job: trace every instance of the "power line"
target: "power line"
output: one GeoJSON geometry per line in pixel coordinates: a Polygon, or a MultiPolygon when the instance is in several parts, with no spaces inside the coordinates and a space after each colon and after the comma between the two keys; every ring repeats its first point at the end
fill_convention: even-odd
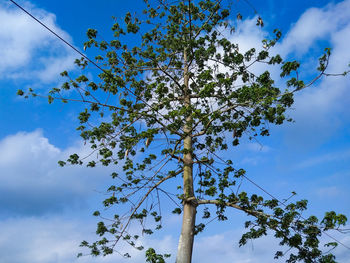
{"type": "MultiPolygon", "coordinates": [[[[282,205],[285,207],[288,206],[283,202],[282,202],[267,191],[252,180],[247,177],[248,176],[243,175],[243,177],[249,181],[251,183],[267,194],[271,197],[276,200],[282,205]]],[[[330,238],[332,239],[346,248],[350,250],[350,247],[346,245],[329,234],[323,230],[321,231],[330,238]]],[[[301,219],[306,220],[306,218],[301,215],[300,214],[300,218],[303,218],[301,219]]]]}
{"type": "MultiPolygon", "coordinates": [[[[276,200],[282,205],[285,207],[288,206],[283,202],[281,201],[277,198],[262,187],[258,184],[249,178],[245,175],[242,175],[242,177],[243,177],[249,181],[252,184],[268,195],[272,198],[276,200]]],[[[350,247],[346,245],[329,234],[323,230],[322,229],[322,233],[323,233],[335,241],[340,244],[344,247],[350,250],[350,247]]],[[[214,153],[215,156],[222,161],[226,163],[222,158],[214,153]]],[[[304,220],[307,220],[301,214],[300,217],[301,218],[304,220]]],[[[218,174],[214,169],[213,171],[218,174]]],[[[210,167],[205,164],[206,166],[210,168],[210,167]]]]}
{"type": "MultiPolygon", "coordinates": [[[[72,49],[83,57],[103,72],[108,75],[114,79],[115,78],[112,74],[101,67],[96,63],[76,48],[62,37],[55,32],[50,28],[38,19],[28,11],[20,5],[14,1],[12,0],[8,0],[10,1],[29,16],[42,26],[72,49]]],[[[169,119],[167,117],[162,114],[156,109],[147,102],[141,97],[136,95],[133,91],[128,88],[124,86],[125,87],[121,87],[126,90],[136,97],[138,99],[139,99],[149,107],[156,112],[165,119],[169,119]]]]}
{"type": "Polygon", "coordinates": [[[41,25],[58,38],[71,48],[98,68],[103,71],[106,71],[103,69],[98,65],[81,52],[67,41],[60,36],[34,16],[21,6],[19,4],[12,0],[10,0],[10,1],[24,12],[41,25]]]}

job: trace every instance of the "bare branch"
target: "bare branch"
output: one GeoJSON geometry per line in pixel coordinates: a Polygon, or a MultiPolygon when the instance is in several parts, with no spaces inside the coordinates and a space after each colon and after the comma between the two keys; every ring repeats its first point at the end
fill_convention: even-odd
{"type": "Polygon", "coordinates": [[[116,240],[112,246],[112,247],[116,247],[115,246],[123,235],[130,223],[133,218],[132,218],[135,213],[136,213],[138,209],[151,193],[154,190],[160,185],[164,182],[171,178],[175,177],[182,172],[182,169],[174,173],[172,173],[160,180],[150,188],[140,201],[133,210],[129,217],[127,222],[123,228],[119,236],[116,240]]]}

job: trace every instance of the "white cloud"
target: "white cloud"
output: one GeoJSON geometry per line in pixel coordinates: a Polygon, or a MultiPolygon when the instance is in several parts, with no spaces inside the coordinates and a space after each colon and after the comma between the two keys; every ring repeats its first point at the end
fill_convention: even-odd
{"type": "MultiPolygon", "coordinates": [[[[81,258],[75,258],[79,252],[89,252],[78,246],[82,240],[96,240],[97,237],[91,227],[94,227],[93,223],[85,219],[51,216],[52,217],[26,218],[14,218],[0,221],[0,227],[2,231],[0,238],[0,262],[13,263],[63,263],[68,262],[95,263],[99,262],[108,263],[116,262],[125,263],[130,262],[141,263],[145,262],[145,250],[139,251],[133,249],[124,243],[117,250],[121,253],[129,252],[132,257],[129,259],[124,259],[116,253],[106,257],[97,257],[85,256],[81,258]]],[[[279,249],[278,241],[270,235],[257,240],[250,241],[243,247],[238,247],[238,240],[242,234],[241,230],[232,230],[211,235],[200,235],[195,238],[193,257],[193,262],[209,263],[216,262],[229,263],[233,262],[242,263],[248,263],[259,262],[263,263],[278,262],[285,262],[282,260],[273,260],[274,253],[279,249]]],[[[172,258],[166,262],[174,262],[176,255],[177,238],[167,235],[166,236],[157,238],[153,236],[142,237],[142,243],[146,248],[151,247],[155,248],[158,253],[172,253],[172,258]]],[[[334,251],[338,260],[343,263],[350,263],[346,248],[340,246],[334,251]]],[[[349,244],[349,237],[335,233],[330,234],[345,244],[349,244]]],[[[325,242],[330,242],[329,238],[325,237],[325,242]]]]}
{"type": "Polygon", "coordinates": [[[90,149],[78,146],[61,150],[49,143],[48,139],[44,137],[41,131],[38,130],[30,133],[21,132],[7,137],[0,141],[0,201],[1,207],[5,210],[13,211],[17,213],[34,214],[38,214],[56,210],[68,204],[71,205],[75,202],[82,203],[90,194],[95,195],[94,190],[102,186],[109,178],[110,169],[97,168],[91,169],[78,166],[73,166],[61,168],[57,163],[60,160],[65,160],[70,154],[77,153],[84,157],[89,153],[90,149]]]}
{"type": "MultiPolygon", "coordinates": [[[[206,263],[213,262],[232,263],[230,262],[247,263],[259,262],[264,263],[277,262],[285,262],[286,258],[283,258],[278,260],[274,260],[274,255],[277,250],[288,251],[288,247],[282,248],[278,245],[278,240],[271,235],[266,236],[256,240],[248,241],[246,245],[242,247],[238,247],[238,241],[242,234],[242,232],[233,230],[226,232],[214,235],[198,238],[197,242],[195,243],[194,262],[201,262],[206,263]]],[[[346,248],[340,246],[340,247],[333,251],[337,257],[337,261],[345,263],[349,263],[350,261],[346,254],[346,248]]],[[[334,236],[345,244],[349,244],[349,238],[343,235],[336,235],[332,232],[332,236],[334,236]]],[[[327,236],[323,238],[325,242],[331,242],[327,236]]]]}
{"type": "MultiPolygon", "coordinates": [[[[90,221],[85,219],[67,218],[60,216],[44,217],[12,218],[0,221],[0,227],[2,231],[0,238],[0,262],[13,263],[64,263],[69,262],[86,263],[105,262],[103,263],[122,262],[134,262],[141,263],[145,262],[145,250],[139,251],[122,242],[118,249],[121,254],[128,252],[133,257],[130,259],[125,259],[117,253],[106,257],[97,257],[85,256],[77,258],[78,252],[89,253],[88,249],[80,248],[79,245],[83,240],[97,240],[98,236],[94,232],[95,225],[90,221]]],[[[142,237],[142,242],[145,247],[154,247],[158,253],[170,253],[176,245],[172,237],[166,236],[159,239],[155,239],[142,237]]]]}
{"type": "Polygon", "coordinates": [[[299,169],[303,169],[308,167],[312,167],[326,162],[330,162],[341,161],[346,160],[350,158],[350,150],[343,150],[345,151],[332,152],[322,155],[312,157],[296,165],[295,168],[299,169]]]}
{"type": "Polygon", "coordinates": [[[254,142],[256,143],[248,143],[243,146],[245,147],[250,151],[260,153],[266,153],[271,151],[271,148],[269,146],[265,145],[264,145],[260,143],[254,142]]]}
{"type": "MultiPolygon", "coordinates": [[[[282,55],[294,57],[298,56],[304,66],[302,66],[299,75],[310,78],[310,74],[316,76],[317,74],[316,69],[318,61],[318,57],[322,54],[325,47],[332,47],[332,53],[327,73],[341,73],[348,69],[347,66],[350,61],[350,50],[347,45],[350,41],[350,1],[346,0],[337,4],[330,4],[323,8],[311,8],[305,11],[298,21],[294,24],[282,42],[277,48],[282,55]]],[[[350,101],[349,88],[349,76],[344,77],[325,77],[318,81],[310,87],[297,93],[294,106],[295,110],[291,112],[291,116],[295,119],[296,123],[287,127],[286,143],[292,146],[305,147],[318,145],[328,139],[347,122],[350,113],[348,105],[350,101]]]]}
{"type": "MultiPolygon", "coordinates": [[[[238,44],[239,52],[243,54],[249,50],[253,48],[256,50],[256,54],[259,54],[260,51],[264,50],[262,40],[268,38],[269,33],[262,28],[256,25],[257,16],[250,19],[246,19],[242,21],[238,21],[236,31],[232,35],[228,33],[229,31],[227,30],[227,38],[233,43],[238,44]]],[[[274,71],[276,67],[271,65],[267,65],[266,63],[255,63],[249,67],[248,70],[258,76],[267,70],[274,71]]],[[[236,83],[236,84],[242,84],[240,83],[236,83]]]]}
{"type": "MultiPolygon", "coordinates": [[[[60,71],[73,69],[73,63],[77,55],[60,41],[39,24],[22,11],[8,3],[1,3],[0,6],[0,67],[0,78],[6,79],[23,80],[39,80],[44,83],[52,81],[58,78],[60,71]]],[[[55,15],[38,8],[25,1],[24,5],[31,13],[54,31],[70,42],[72,41],[71,37],[56,24],[56,19],[55,15]]]]}
{"type": "Polygon", "coordinates": [[[76,258],[79,241],[82,241],[80,234],[77,230],[83,230],[81,225],[79,225],[75,222],[66,221],[59,218],[24,218],[20,219],[11,219],[0,222],[1,229],[3,230],[0,239],[0,245],[1,249],[0,260],[2,262],[14,263],[25,262],[51,263],[56,262],[76,262],[76,258]]]}
{"type": "Polygon", "coordinates": [[[241,52],[245,52],[251,49],[252,48],[256,48],[258,51],[263,49],[262,40],[266,38],[268,36],[268,32],[265,31],[256,25],[256,21],[257,17],[255,17],[251,19],[247,19],[239,23],[237,26],[236,32],[229,36],[228,37],[232,41],[239,44],[239,51],[241,52]]]}
{"type": "Polygon", "coordinates": [[[245,157],[245,159],[244,157],[240,163],[243,165],[251,165],[255,166],[262,161],[262,158],[260,157],[245,157]]]}
{"type": "MultiPolygon", "coordinates": [[[[292,25],[284,38],[271,50],[272,54],[279,53],[284,58],[300,59],[302,65],[298,77],[311,79],[311,77],[317,75],[318,58],[322,55],[325,47],[332,47],[332,54],[327,72],[332,73],[341,73],[348,70],[347,66],[350,61],[350,50],[347,45],[350,41],[350,0],[348,0],[335,4],[330,4],[322,8],[311,8],[305,11],[296,23],[292,25]]],[[[329,138],[344,125],[344,119],[349,119],[349,110],[350,96],[348,91],[349,87],[349,76],[345,77],[325,77],[318,81],[312,86],[296,94],[293,110],[289,112],[296,122],[283,128],[286,135],[286,144],[295,147],[305,147],[318,145],[325,140],[329,138]]],[[[240,21],[235,34],[225,36],[239,45],[240,52],[244,52],[253,47],[259,52],[262,48],[261,40],[269,36],[266,31],[256,26],[256,18],[240,21]]],[[[284,81],[279,79],[279,66],[272,66],[267,69],[266,64],[255,63],[250,70],[257,75],[268,69],[279,87],[283,90],[285,86],[284,81]]]]}
{"type": "Polygon", "coordinates": [[[327,39],[349,25],[350,11],[350,1],[344,1],[337,4],[330,4],[322,8],[310,8],[304,12],[297,22],[292,27],[288,33],[282,44],[283,46],[284,53],[296,52],[296,53],[301,55],[306,53],[318,40],[327,39]]]}
{"type": "Polygon", "coordinates": [[[327,187],[318,188],[316,192],[318,196],[325,199],[327,198],[331,198],[338,197],[341,193],[342,192],[338,187],[334,186],[331,186],[327,187]]]}
{"type": "Polygon", "coordinates": [[[242,234],[240,231],[229,231],[227,232],[205,237],[199,238],[197,243],[195,243],[195,254],[194,256],[195,262],[215,262],[230,263],[228,262],[247,263],[260,262],[262,263],[273,262],[273,258],[274,254],[277,250],[277,242],[271,238],[265,238],[256,240],[249,242],[245,246],[241,247],[238,246],[238,241],[242,234]],[[266,248],[266,246],[267,241],[270,247],[266,248]]]}

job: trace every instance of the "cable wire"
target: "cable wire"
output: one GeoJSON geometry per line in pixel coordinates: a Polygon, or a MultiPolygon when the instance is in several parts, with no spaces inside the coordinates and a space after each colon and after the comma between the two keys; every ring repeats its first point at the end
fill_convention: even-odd
{"type": "Polygon", "coordinates": [[[12,0],[8,0],[10,1],[20,9],[37,22],[45,28],[54,35],[79,54],[86,59],[91,63],[98,68],[103,71],[106,71],[103,69],[98,65],[90,59],[80,51],[72,45],[67,41],[60,36],[34,16],[21,6],[19,4],[12,0]]]}
{"type": "MultiPolygon", "coordinates": [[[[262,187],[258,184],[246,176],[247,175],[242,175],[242,177],[243,177],[249,181],[252,184],[271,197],[276,200],[282,205],[285,207],[288,205],[284,204],[286,203],[281,201],[262,187]]],[[[329,234],[323,230],[321,231],[330,238],[332,239],[343,246],[344,247],[350,250],[350,247],[346,245],[329,234]]],[[[222,159],[222,158],[215,154],[214,154],[217,158],[224,162],[226,161],[222,159]]],[[[304,221],[305,220],[307,219],[301,215],[300,214],[300,219],[301,217],[304,221]]]]}
{"type": "MultiPolygon", "coordinates": [[[[249,181],[251,183],[268,195],[279,202],[279,203],[285,207],[287,206],[286,204],[275,197],[267,191],[252,180],[250,179],[245,175],[242,176],[249,181]]],[[[344,247],[350,250],[350,247],[346,245],[329,234],[323,230],[322,229],[323,234],[327,235],[327,236],[343,246],[344,247]]],[[[306,220],[306,218],[301,215],[299,216],[304,220],[306,220]]]]}
{"type": "MultiPolygon", "coordinates": [[[[101,67],[96,63],[76,48],[62,37],[55,32],[50,28],[38,19],[28,11],[20,5],[13,0],[8,0],[11,2],[24,12],[42,26],[72,49],[87,60],[92,64],[103,72],[108,75],[114,79],[115,78],[112,74],[101,67]]],[[[149,107],[156,112],[165,119],[168,120],[168,118],[162,114],[156,109],[147,102],[141,97],[136,95],[133,91],[126,87],[122,87],[133,95],[138,99],[139,99],[149,107]]]]}

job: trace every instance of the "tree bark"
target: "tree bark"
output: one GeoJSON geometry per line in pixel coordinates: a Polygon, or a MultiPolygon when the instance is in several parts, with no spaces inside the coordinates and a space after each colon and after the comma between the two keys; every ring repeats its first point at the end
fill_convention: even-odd
{"type": "Polygon", "coordinates": [[[181,234],[179,240],[178,247],[178,251],[176,261],[176,263],[191,263],[192,257],[192,253],[194,237],[194,231],[196,211],[196,207],[190,203],[186,203],[184,204],[183,213],[183,218],[181,234]]]}
{"type": "MultiPolygon", "coordinates": [[[[193,172],[192,139],[191,135],[192,123],[192,118],[190,113],[188,113],[186,119],[186,124],[184,128],[184,131],[186,135],[184,139],[184,156],[183,160],[184,162],[183,185],[184,194],[183,207],[183,217],[181,234],[179,239],[177,256],[176,263],[191,263],[193,246],[196,211],[196,206],[193,202],[189,202],[188,199],[192,198],[192,200],[194,196],[193,179],[193,172]]],[[[185,48],[184,53],[184,104],[188,109],[191,105],[189,87],[189,77],[187,57],[187,52],[185,48]]]]}

